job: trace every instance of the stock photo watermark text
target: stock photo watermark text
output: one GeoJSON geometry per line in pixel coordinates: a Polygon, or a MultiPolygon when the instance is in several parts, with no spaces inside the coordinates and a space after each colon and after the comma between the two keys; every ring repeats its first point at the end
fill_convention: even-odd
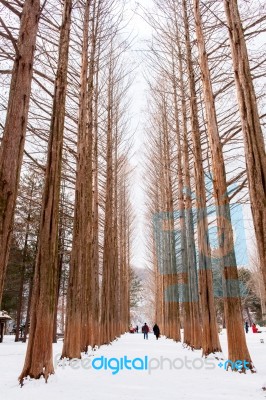
{"type": "MultiPolygon", "coordinates": [[[[61,359],[61,355],[57,354],[54,359],[56,367],[60,367],[62,368],[69,367],[73,369],[83,369],[88,370],[92,369],[98,371],[110,371],[114,376],[122,371],[147,371],[150,375],[153,371],[166,369],[170,370],[191,369],[197,370],[204,369],[211,370],[216,368],[217,364],[213,359],[198,357],[190,360],[187,356],[180,358],[170,358],[162,356],[158,357],[150,357],[148,356],[131,358],[125,355],[125,356],[117,358],[113,357],[108,358],[103,356],[95,357],[88,357],[80,359],[61,359]]],[[[228,359],[222,366],[226,367],[230,366],[235,369],[240,369],[239,362],[233,363],[228,359]]],[[[247,364],[243,364],[247,370],[247,364]]],[[[221,367],[220,362],[219,367],[221,367]]]]}

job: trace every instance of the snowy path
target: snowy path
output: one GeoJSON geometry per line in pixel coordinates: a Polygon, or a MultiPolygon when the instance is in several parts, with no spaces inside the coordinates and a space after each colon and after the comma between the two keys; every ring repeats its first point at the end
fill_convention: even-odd
{"type": "MultiPolygon", "coordinates": [[[[144,341],[142,334],[127,334],[109,346],[103,346],[81,368],[79,363],[73,366],[57,367],[55,375],[50,378],[48,384],[44,384],[44,380],[27,382],[22,389],[18,386],[17,378],[22,368],[26,345],[21,343],[14,343],[13,338],[6,336],[4,343],[0,344],[0,400],[51,400],[55,399],[74,400],[152,400],[213,399],[217,400],[224,399],[244,400],[253,399],[266,399],[266,393],[260,389],[266,381],[266,332],[256,336],[250,332],[247,337],[251,355],[258,370],[257,374],[242,374],[227,372],[222,368],[218,368],[218,361],[213,361],[213,365],[201,368],[202,360],[199,351],[192,352],[183,348],[181,344],[162,338],[156,341],[154,336],[150,334],[149,339],[144,341]],[[137,358],[146,359],[154,369],[150,371],[146,370],[129,370],[124,368],[114,375],[110,369],[97,370],[89,367],[91,360],[102,356],[107,359],[127,356],[127,360],[137,358]],[[163,369],[158,369],[158,362],[162,361],[161,357],[170,359],[164,361],[163,369]],[[180,368],[186,358],[189,369],[184,366],[180,368]],[[176,359],[174,368],[170,369],[170,363],[176,359]],[[259,343],[263,336],[265,344],[259,343]]],[[[54,345],[54,354],[60,354],[62,342],[54,345]]],[[[224,332],[220,337],[223,348],[226,349],[226,336],[224,332]]],[[[102,359],[94,363],[99,367],[102,359]]],[[[135,366],[140,366],[140,361],[136,361],[135,366]]],[[[117,363],[113,359],[112,366],[117,363]]]]}

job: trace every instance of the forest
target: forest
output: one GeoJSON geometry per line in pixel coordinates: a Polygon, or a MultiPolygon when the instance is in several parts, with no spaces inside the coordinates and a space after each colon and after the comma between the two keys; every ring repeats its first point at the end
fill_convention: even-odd
{"type": "Polygon", "coordinates": [[[0,309],[6,311],[14,322],[12,333],[16,342],[28,343],[19,379],[21,387],[27,378],[47,380],[55,371],[52,346],[63,336],[61,359],[81,359],[88,351],[114,342],[128,331],[131,323],[139,323],[141,315],[159,324],[162,335],[193,351],[199,349],[203,358],[222,352],[219,332],[226,328],[228,360],[247,360],[253,373],[257,371],[246,338],[244,323],[266,326],[266,165],[265,142],[266,110],[265,106],[266,72],[266,3],[259,0],[147,0],[138,2],[123,0],[0,0],[0,309]],[[138,74],[143,77],[145,104],[140,123],[136,123],[134,96],[138,74]],[[151,34],[140,41],[132,27],[132,12],[138,15],[141,22],[151,34]],[[138,250],[135,239],[144,236],[145,258],[141,266],[134,265],[133,259],[138,250]],[[143,177],[138,187],[144,194],[144,205],[136,202],[136,171],[143,177]],[[141,161],[135,162],[136,141],[141,142],[141,161]],[[136,220],[142,214],[142,234],[136,220]],[[247,241],[244,233],[249,229],[247,241]]]}

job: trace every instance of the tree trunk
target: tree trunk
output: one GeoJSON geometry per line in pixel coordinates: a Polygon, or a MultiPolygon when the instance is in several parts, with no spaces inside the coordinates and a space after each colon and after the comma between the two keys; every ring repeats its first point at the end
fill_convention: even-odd
{"type": "Polygon", "coordinates": [[[93,155],[93,126],[94,128],[93,111],[94,79],[95,67],[95,54],[96,50],[95,23],[97,22],[95,17],[96,5],[95,1],[93,5],[92,15],[89,15],[89,9],[91,1],[88,1],[86,5],[86,20],[88,12],[88,18],[87,22],[84,21],[84,34],[85,32],[85,22],[88,27],[90,16],[91,22],[91,40],[90,45],[91,49],[89,57],[87,88],[87,102],[86,106],[87,110],[87,117],[84,131],[80,140],[81,155],[79,161],[77,177],[80,181],[80,192],[81,206],[79,207],[80,215],[76,217],[79,219],[79,225],[81,230],[80,245],[81,258],[84,260],[82,266],[82,277],[83,281],[82,296],[81,322],[82,326],[81,339],[81,350],[87,352],[88,348],[93,342],[93,326],[92,322],[93,304],[93,282],[92,255],[93,225],[92,215],[93,209],[93,197],[92,193],[93,187],[93,173],[92,169],[93,155]]]}
{"type": "Polygon", "coordinates": [[[73,358],[81,358],[81,351],[85,350],[85,343],[84,332],[87,327],[87,318],[84,322],[84,314],[82,317],[82,302],[86,304],[87,288],[87,269],[89,261],[89,247],[87,242],[90,237],[89,225],[88,190],[91,184],[88,180],[88,169],[91,158],[91,140],[88,129],[88,99],[89,95],[87,86],[88,80],[88,38],[90,1],[87,1],[85,7],[83,35],[82,62],[80,81],[80,95],[79,110],[78,133],[78,141],[77,145],[78,151],[75,196],[75,207],[72,248],[70,270],[69,285],[67,299],[66,324],[65,331],[64,344],[62,352],[62,357],[73,358]],[[82,328],[82,321],[84,325],[82,328]]]}
{"type": "Polygon", "coordinates": [[[64,247],[64,240],[65,236],[64,233],[63,220],[63,216],[64,208],[63,210],[64,202],[64,193],[65,189],[63,185],[63,187],[59,212],[59,219],[58,240],[58,260],[57,275],[56,279],[57,285],[55,303],[54,323],[53,332],[53,343],[57,343],[57,327],[58,311],[58,307],[60,292],[61,280],[63,267],[64,247]]]}
{"type": "Polygon", "coordinates": [[[19,35],[16,47],[16,55],[14,64],[12,74],[5,126],[0,151],[0,307],[1,305],[5,275],[8,259],[17,193],[18,188],[25,141],[33,70],[33,62],[40,12],[40,0],[25,0],[21,16],[21,21],[19,35]]]}
{"type": "Polygon", "coordinates": [[[98,172],[98,103],[99,86],[98,81],[99,57],[97,57],[95,68],[97,72],[95,74],[95,88],[94,111],[94,133],[93,156],[93,205],[92,222],[93,226],[92,231],[92,275],[93,273],[92,282],[92,286],[93,306],[92,313],[93,335],[93,346],[100,344],[100,332],[99,327],[100,323],[99,318],[100,307],[99,300],[99,213],[98,172]]]}
{"type": "Polygon", "coordinates": [[[214,352],[221,351],[215,314],[212,271],[211,258],[211,252],[208,234],[208,226],[206,202],[206,194],[203,165],[200,132],[198,117],[198,112],[194,73],[192,61],[190,38],[187,10],[187,4],[186,0],[182,0],[185,32],[186,52],[186,59],[189,77],[190,101],[191,125],[194,156],[195,179],[196,187],[196,200],[197,214],[199,258],[199,275],[200,297],[202,317],[202,326],[203,330],[202,339],[202,347],[203,355],[207,355],[214,352]]]}
{"type": "Polygon", "coordinates": [[[181,167],[184,177],[184,187],[183,194],[185,205],[185,216],[187,235],[186,233],[187,245],[188,271],[189,280],[188,281],[190,296],[190,316],[191,320],[190,327],[191,331],[186,333],[184,327],[184,342],[191,345],[192,348],[197,349],[201,349],[202,333],[200,318],[198,287],[197,265],[196,256],[196,251],[194,233],[194,226],[191,193],[192,195],[189,159],[188,137],[187,118],[186,95],[184,81],[184,72],[181,47],[178,29],[178,24],[175,20],[176,32],[176,42],[178,50],[179,77],[180,83],[181,106],[182,116],[183,146],[182,145],[183,156],[181,159],[182,163],[181,167]]]}
{"type": "MultiPolygon", "coordinates": [[[[175,126],[177,147],[177,164],[178,186],[178,211],[180,243],[180,249],[181,255],[180,260],[180,264],[177,264],[177,274],[182,277],[183,297],[182,305],[183,313],[184,338],[183,342],[190,345],[191,323],[191,303],[189,300],[189,274],[188,263],[187,244],[186,225],[184,201],[183,171],[182,166],[182,153],[179,122],[179,113],[177,99],[177,90],[174,78],[172,80],[175,126]]],[[[174,77],[175,73],[174,56],[172,51],[173,77],[174,77]]]]}
{"type": "MultiPolygon", "coordinates": [[[[28,213],[24,243],[22,261],[22,265],[21,278],[19,295],[17,312],[16,327],[15,342],[19,342],[20,325],[21,321],[21,317],[23,302],[23,294],[25,275],[26,265],[28,246],[29,225],[29,223],[31,216],[31,201],[30,199],[29,213],[28,213]]],[[[25,328],[26,330],[26,326],[25,324],[25,328]]]]}
{"type": "MultiPolygon", "coordinates": [[[[194,0],[194,13],[196,25],[196,31],[203,88],[203,93],[206,113],[207,127],[212,159],[213,183],[217,220],[219,249],[218,256],[220,259],[222,269],[224,300],[224,306],[227,330],[228,346],[228,358],[234,362],[237,360],[245,360],[252,364],[250,356],[247,348],[245,335],[243,327],[242,312],[237,269],[234,247],[233,232],[231,223],[229,197],[227,191],[226,175],[221,143],[218,130],[214,97],[212,87],[207,55],[203,33],[201,15],[199,5],[199,0],[194,0]]],[[[218,336],[215,331],[214,341],[219,341],[218,336]]]]}
{"type": "MultiPolygon", "coordinates": [[[[266,288],[266,161],[265,146],[258,110],[257,102],[250,69],[249,60],[244,34],[238,7],[237,0],[224,0],[224,5],[227,21],[234,71],[235,81],[237,92],[238,102],[244,138],[247,172],[252,213],[261,269],[265,288],[266,288]]],[[[266,306],[266,298],[265,300],[265,308],[266,306]]]]}
{"type": "Polygon", "coordinates": [[[20,383],[23,384],[23,379],[28,376],[37,379],[44,375],[46,382],[50,374],[54,373],[52,350],[54,318],[56,292],[57,284],[56,280],[57,276],[58,230],[58,215],[60,192],[61,169],[66,96],[68,59],[72,4],[72,0],[65,0],[59,45],[59,52],[58,67],[55,85],[52,120],[51,125],[48,149],[48,156],[46,170],[39,235],[38,249],[37,253],[31,314],[30,330],[30,334],[24,367],[19,379],[20,383]]]}
{"type": "Polygon", "coordinates": [[[114,333],[115,337],[120,334],[120,320],[121,316],[119,313],[119,302],[120,300],[118,295],[120,290],[119,279],[119,270],[118,237],[118,153],[118,123],[118,111],[117,106],[114,111],[114,173],[114,190],[113,225],[113,230],[114,240],[113,244],[114,250],[114,267],[112,279],[113,280],[112,297],[113,311],[114,333]]]}
{"type": "Polygon", "coordinates": [[[252,324],[252,319],[250,313],[248,305],[246,308],[246,312],[248,319],[249,325],[251,328],[252,324]]]}
{"type": "Polygon", "coordinates": [[[110,56],[109,77],[108,86],[107,123],[107,144],[106,177],[105,200],[105,211],[104,234],[103,265],[102,290],[101,297],[101,343],[108,343],[114,338],[113,323],[113,273],[115,267],[114,252],[113,212],[114,186],[113,155],[113,83],[112,79],[113,67],[113,63],[112,56],[110,56]]]}
{"type": "Polygon", "coordinates": [[[165,205],[164,220],[161,222],[165,223],[165,232],[167,236],[167,252],[169,255],[168,264],[165,271],[163,271],[165,284],[165,304],[166,308],[165,323],[166,335],[176,341],[181,341],[180,328],[179,301],[178,284],[178,277],[176,253],[176,243],[174,221],[173,189],[171,174],[170,145],[169,140],[169,130],[167,116],[166,98],[162,98],[162,134],[163,160],[162,158],[164,169],[164,183],[163,185],[165,190],[164,197],[165,205]]]}
{"type": "Polygon", "coordinates": [[[119,273],[119,283],[120,281],[119,290],[119,299],[121,322],[121,329],[120,333],[124,333],[128,330],[129,314],[128,291],[129,278],[128,269],[129,267],[127,263],[127,238],[128,234],[127,223],[127,213],[128,211],[126,203],[126,185],[125,170],[121,179],[119,194],[119,199],[120,203],[119,210],[119,244],[120,248],[119,255],[119,264],[120,268],[119,273]]]}
{"type": "Polygon", "coordinates": [[[27,339],[27,336],[29,332],[30,318],[31,306],[32,302],[33,284],[34,268],[34,264],[33,266],[32,277],[31,277],[29,285],[29,294],[27,308],[26,320],[25,324],[25,328],[23,338],[23,343],[26,343],[27,339]]]}

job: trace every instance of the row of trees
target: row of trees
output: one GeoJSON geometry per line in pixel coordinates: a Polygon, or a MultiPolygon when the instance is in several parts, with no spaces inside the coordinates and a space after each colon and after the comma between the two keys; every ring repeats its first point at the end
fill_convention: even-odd
{"type": "MultiPolygon", "coordinates": [[[[19,287],[16,339],[22,316],[26,318],[26,331],[30,320],[30,332],[24,368],[19,378],[21,383],[27,376],[47,379],[54,370],[52,359],[52,343],[56,336],[58,319],[64,331],[62,357],[78,358],[92,346],[108,343],[127,329],[129,324],[131,239],[133,230],[133,215],[129,197],[131,139],[129,135],[128,96],[131,66],[126,57],[128,42],[123,35],[123,19],[124,3],[118,0],[39,1],[35,0],[0,0],[1,8],[0,28],[1,48],[1,120],[2,134],[0,152],[0,300],[3,294],[7,265],[19,265],[19,287]]],[[[254,42],[265,29],[265,11],[258,0],[247,2],[232,0],[221,3],[195,0],[154,0],[155,12],[146,16],[155,31],[148,53],[150,91],[147,162],[149,217],[153,219],[150,236],[156,310],[156,319],[165,334],[177,341],[181,340],[180,327],[184,328],[183,342],[191,348],[202,349],[203,355],[221,351],[217,327],[214,270],[218,268],[222,282],[223,306],[228,339],[228,358],[232,360],[247,360],[254,371],[243,329],[241,295],[238,283],[238,255],[235,250],[232,217],[239,209],[231,204],[250,200],[255,230],[261,274],[265,289],[266,161],[263,134],[263,79],[266,55],[254,48],[254,42]],[[217,239],[216,249],[212,245],[213,237],[217,239]]]]}
{"type": "Polygon", "coordinates": [[[57,310],[60,310],[60,323],[64,331],[64,345],[61,357],[78,358],[92,346],[108,343],[127,330],[129,323],[129,295],[132,224],[133,218],[129,196],[130,169],[129,159],[131,144],[128,121],[128,90],[131,83],[125,55],[128,44],[121,31],[123,24],[124,2],[100,0],[66,0],[62,2],[27,0],[10,2],[0,1],[4,17],[0,19],[1,55],[4,67],[1,71],[1,86],[11,89],[3,92],[2,125],[3,129],[0,154],[0,297],[2,297],[11,244],[20,249],[20,290],[17,317],[17,331],[25,310],[28,318],[30,309],[30,331],[25,363],[19,379],[21,383],[28,376],[35,378],[43,376],[47,379],[54,371],[52,356],[52,344],[57,332],[57,310]]]}
{"type": "Polygon", "coordinates": [[[212,270],[216,267],[221,270],[223,304],[228,342],[228,358],[232,360],[245,359],[252,363],[246,343],[243,327],[241,297],[238,280],[239,253],[245,250],[242,243],[237,254],[235,250],[232,215],[240,209],[232,207],[232,203],[239,204],[250,200],[260,263],[260,273],[266,288],[265,271],[265,229],[266,157],[262,129],[264,116],[262,90],[264,83],[262,76],[265,71],[265,57],[259,48],[254,48],[254,38],[259,41],[261,32],[265,29],[265,11],[259,2],[224,1],[219,3],[211,1],[166,0],[163,4],[154,0],[156,11],[152,17],[147,14],[154,33],[147,55],[147,62],[153,71],[152,78],[148,78],[150,89],[149,123],[147,129],[148,152],[147,167],[149,174],[149,218],[154,219],[150,234],[151,262],[155,270],[157,307],[156,318],[166,335],[180,341],[180,320],[184,329],[184,343],[191,348],[202,349],[203,356],[221,351],[216,318],[215,289],[212,270]],[[247,49],[248,45],[252,50],[252,58],[247,49]],[[212,245],[216,237],[216,246],[212,245]]]}

